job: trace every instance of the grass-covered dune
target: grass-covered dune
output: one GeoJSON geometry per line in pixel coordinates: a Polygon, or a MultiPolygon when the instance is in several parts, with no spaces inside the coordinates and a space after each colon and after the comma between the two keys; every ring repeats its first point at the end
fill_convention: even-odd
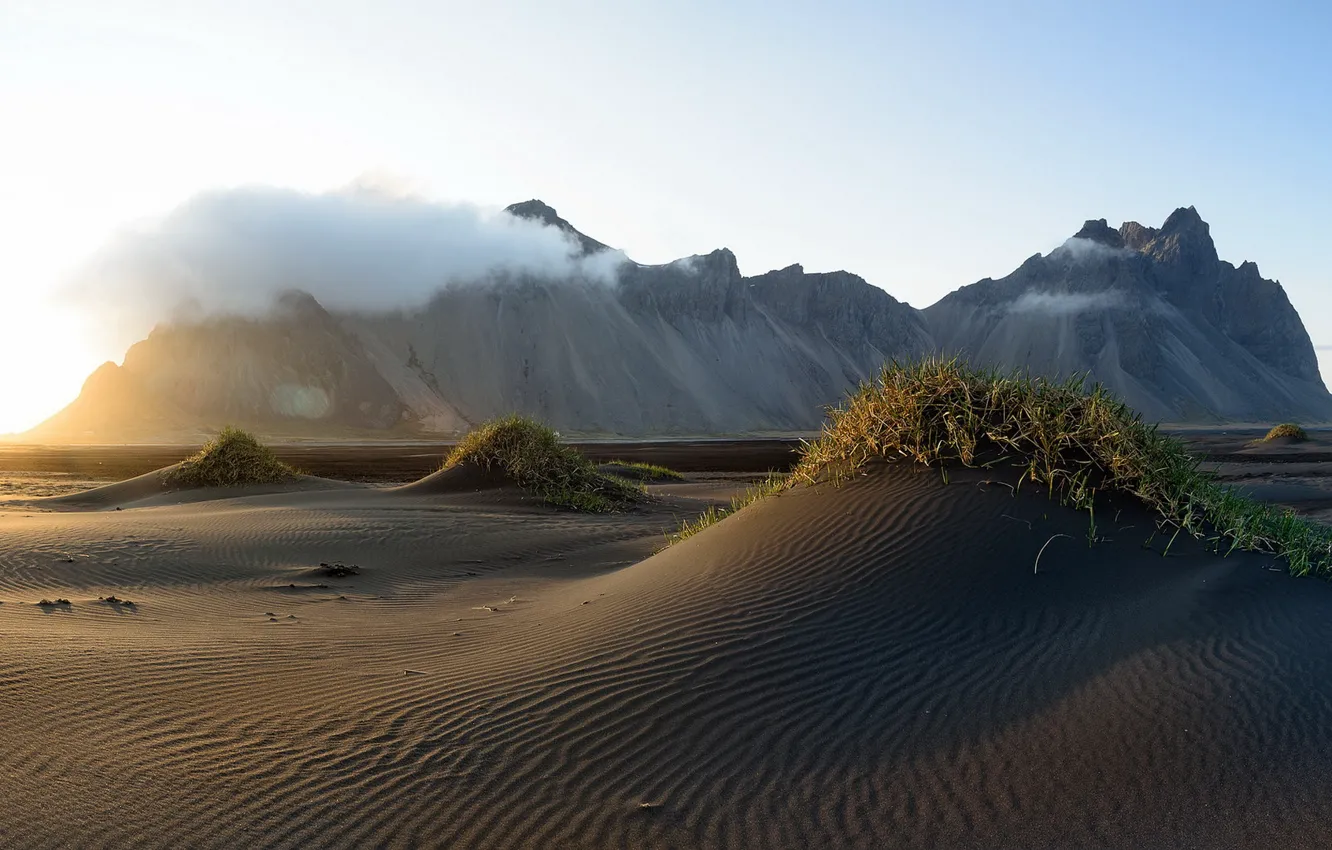
{"type": "Polygon", "coordinates": [[[472,431],[453,449],[444,462],[441,472],[472,466],[487,472],[500,474],[554,506],[573,510],[602,513],[623,510],[644,498],[642,489],[634,483],[618,477],[601,473],[595,465],[574,448],[564,445],[553,430],[532,419],[515,414],[487,422],[472,431]]]}
{"type": "Polygon", "coordinates": [[[296,480],[298,474],[291,467],[277,459],[273,452],[249,433],[227,425],[198,452],[160,474],[161,482],[169,486],[187,488],[237,486],[284,483],[296,480]]]}
{"type": "Polygon", "coordinates": [[[1272,427],[1263,438],[1264,442],[1283,440],[1295,442],[1304,442],[1309,439],[1306,431],[1299,425],[1292,423],[1283,423],[1272,427]]]}
{"type": "Polygon", "coordinates": [[[1302,518],[1291,510],[1254,501],[1215,481],[1179,439],[1163,434],[1100,386],[1088,387],[1083,379],[1055,382],[1024,374],[976,370],[955,359],[930,359],[886,366],[876,381],[863,385],[830,414],[819,438],[805,445],[800,462],[785,479],[771,479],[733,502],[731,510],[717,510],[682,527],[674,539],[686,538],[755,500],[800,485],[842,481],[873,461],[905,462],[945,468],[953,464],[1015,472],[1020,486],[1037,486],[1062,503],[1094,512],[1100,495],[1129,495],[1151,510],[1171,541],[1181,533],[1213,542],[1221,552],[1244,550],[1269,553],[1285,559],[1292,574],[1332,574],[1332,529],[1302,518]]]}

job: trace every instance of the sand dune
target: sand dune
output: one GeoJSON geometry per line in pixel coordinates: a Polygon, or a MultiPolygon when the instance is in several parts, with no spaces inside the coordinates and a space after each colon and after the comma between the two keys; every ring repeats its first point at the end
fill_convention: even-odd
{"type": "Polygon", "coordinates": [[[11,731],[0,759],[6,794],[0,829],[8,846],[869,847],[1317,847],[1331,843],[1332,587],[1272,571],[1261,555],[1219,557],[1179,540],[1164,559],[1149,518],[1130,509],[1098,519],[1101,542],[1089,549],[1087,516],[970,476],[878,468],[842,488],[788,491],[654,556],[675,517],[703,508],[688,484],[654,489],[662,500],[624,515],[587,516],[426,487],[276,493],[192,504],[67,513],[0,512],[0,714],[11,731]],[[360,575],[331,579],[317,565],[335,561],[360,565],[360,575]],[[31,603],[60,595],[73,605],[43,609],[31,603]],[[97,601],[113,594],[133,607],[97,601]]]}
{"type": "Polygon", "coordinates": [[[163,476],[175,470],[180,464],[175,464],[123,481],[99,486],[82,492],[28,501],[28,504],[54,510],[102,510],[165,505],[239,498],[277,493],[290,493],[357,488],[361,485],[306,475],[297,475],[292,482],[225,487],[182,487],[169,483],[163,476]]]}

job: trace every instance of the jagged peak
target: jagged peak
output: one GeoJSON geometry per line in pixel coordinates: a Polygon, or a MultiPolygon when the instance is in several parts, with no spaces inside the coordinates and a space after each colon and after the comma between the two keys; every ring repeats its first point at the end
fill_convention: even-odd
{"type": "Polygon", "coordinates": [[[1193,206],[1176,209],[1167,219],[1147,248],[1157,260],[1169,263],[1181,263],[1195,268],[1218,262],[1218,257],[1208,224],[1203,220],[1193,206]]]}
{"type": "Polygon", "coordinates": [[[740,278],[738,262],[735,254],[728,248],[723,247],[716,249],[708,254],[704,258],[711,266],[722,268],[729,277],[740,278]]]}
{"type": "Polygon", "coordinates": [[[1133,250],[1142,251],[1158,235],[1158,231],[1154,228],[1143,225],[1136,221],[1127,221],[1122,224],[1119,231],[1125,246],[1133,250]]]}
{"type": "Polygon", "coordinates": [[[581,246],[584,255],[610,250],[608,246],[580,232],[567,221],[559,216],[555,208],[538,199],[531,199],[527,201],[512,204],[506,207],[504,211],[515,217],[542,222],[546,225],[555,227],[575,238],[581,246]]]}
{"type": "Polygon", "coordinates": [[[1208,225],[1193,206],[1176,208],[1166,220],[1161,229],[1161,233],[1168,233],[1186,231],[1195,231],[1200,229],[1204,232],[1208,231],[1208,225]]]}
{"type": "Polygon", "coordinates": [[[1106,219],[1087,220],[1079,231],[1072,238],[1085,239],[1117,249],[1124,247],[1124,239],[1120,232],[1109,227],[1106,219]]]}
{"type": "Polygon", "coordinates": [[[1156,260],[1169,263],[1184,262],[1194,265],[1219,261],[1210,232],[1210,227],[1193,206],[1174,209],[1159,229],[1146,226],[1134,221],[1125,221],[1118,230],[1125,247],[1151,256],[1156,260]]]}

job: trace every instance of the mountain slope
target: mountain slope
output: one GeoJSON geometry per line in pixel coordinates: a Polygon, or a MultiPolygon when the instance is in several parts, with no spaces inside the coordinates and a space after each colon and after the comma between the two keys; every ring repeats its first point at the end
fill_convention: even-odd
{"type": "Polygon", "coordinates": [[[1087,222],[1073,238],[1047,256],[1035,255],[1002,280],[987,279],[955,291],[924,311],[938,348],[984,365],[1027,368],[1048,375],[1088,374],[1110,387],[1149,418],[1170,421],[1305,419],[1322,422],[1332,417],[1332,400],[1320,379],[1314,349],[1299,317],[1278,283],[1262,279],[1253,263],[1235,266],[1219,260],[1206,224],[1192,207],[1175,211],[1159,230],[1130,221],[1115,231],[1104,220],[1087,222]]]}
{"type": "Polygon", "coordinates": [[[873,374],[887,358],[924,354],[932,343],[917,312],[852,274],[806,275],[798,266],[754,278],[742,278],[733,253],[723,250],[661,266],[624,265],[616,287],[584,281],[508,280],[446,289],[421,310],[402,314],[344,317],[344,323],[371,347],[391,350],[401,363],[415,358],[465,420],[475,422],[511,409],[538,416],[560,429],[608,433],[710,433],[813,429],[821,421],[824,407],[873,374]]]}
{"type": "MultiPolygon", "coordinates": [[[[398,390],[384,378],[361,342],[308,294],[293,292],[282,295],[272,313],[263,319],[229,317],[159,327],[128,351],[119,372],[141,390],[144,409],[158,405],[183,412],[197,424],[294,422],[299,423],[333,423],[347,428],[384,429],[398,424],[407,410],[398,390]]],[[[109,432],[117,430],[107,425],[100,430],[109,432]]]]}

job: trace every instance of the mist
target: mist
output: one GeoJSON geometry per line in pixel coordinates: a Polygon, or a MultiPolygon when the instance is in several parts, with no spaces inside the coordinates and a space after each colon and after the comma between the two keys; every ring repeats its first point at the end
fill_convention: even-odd
{"type": "Polygon", "coordinates": [[[1133,254],[1131,250],[1123,248],[1116,248],[1088,238],[1071,237],[1051,252],[1051,256],[1064,256],[1076,262],[1083,262],[1115,256],[1127,256],[1133,254]]]}
{"type": "Polygon", "coordinates": [[[198,194],[157,221],[120,232],[73,275],[63,293],[83,309],[114,317],[125,335],[140,334],[161,320],[226,314],[261,315],[271,309],[277,295],[292,288],[308,292],[329,309],[345,311],[385,311],[420,306],[445,287],[478,284],[505,276],[527,276],[587,285],[614,285],[617,267],[627,259],[618,250],[583,256],[577,240],[554,226],[467,204],[447,204],[361,185],[335,192],[314,194],[260,186],[198,194]]]}
{"type": "Polygon", "coordinates": [[[1121,290],[1112,290],[1107,292],[1095,293],[1070,293],[1028,292],[1019,297],[1008,309],[1008,313],[1040,313],[1052,315],[1068,315],[1127,307],[1126,295],[1121,290]]]}

